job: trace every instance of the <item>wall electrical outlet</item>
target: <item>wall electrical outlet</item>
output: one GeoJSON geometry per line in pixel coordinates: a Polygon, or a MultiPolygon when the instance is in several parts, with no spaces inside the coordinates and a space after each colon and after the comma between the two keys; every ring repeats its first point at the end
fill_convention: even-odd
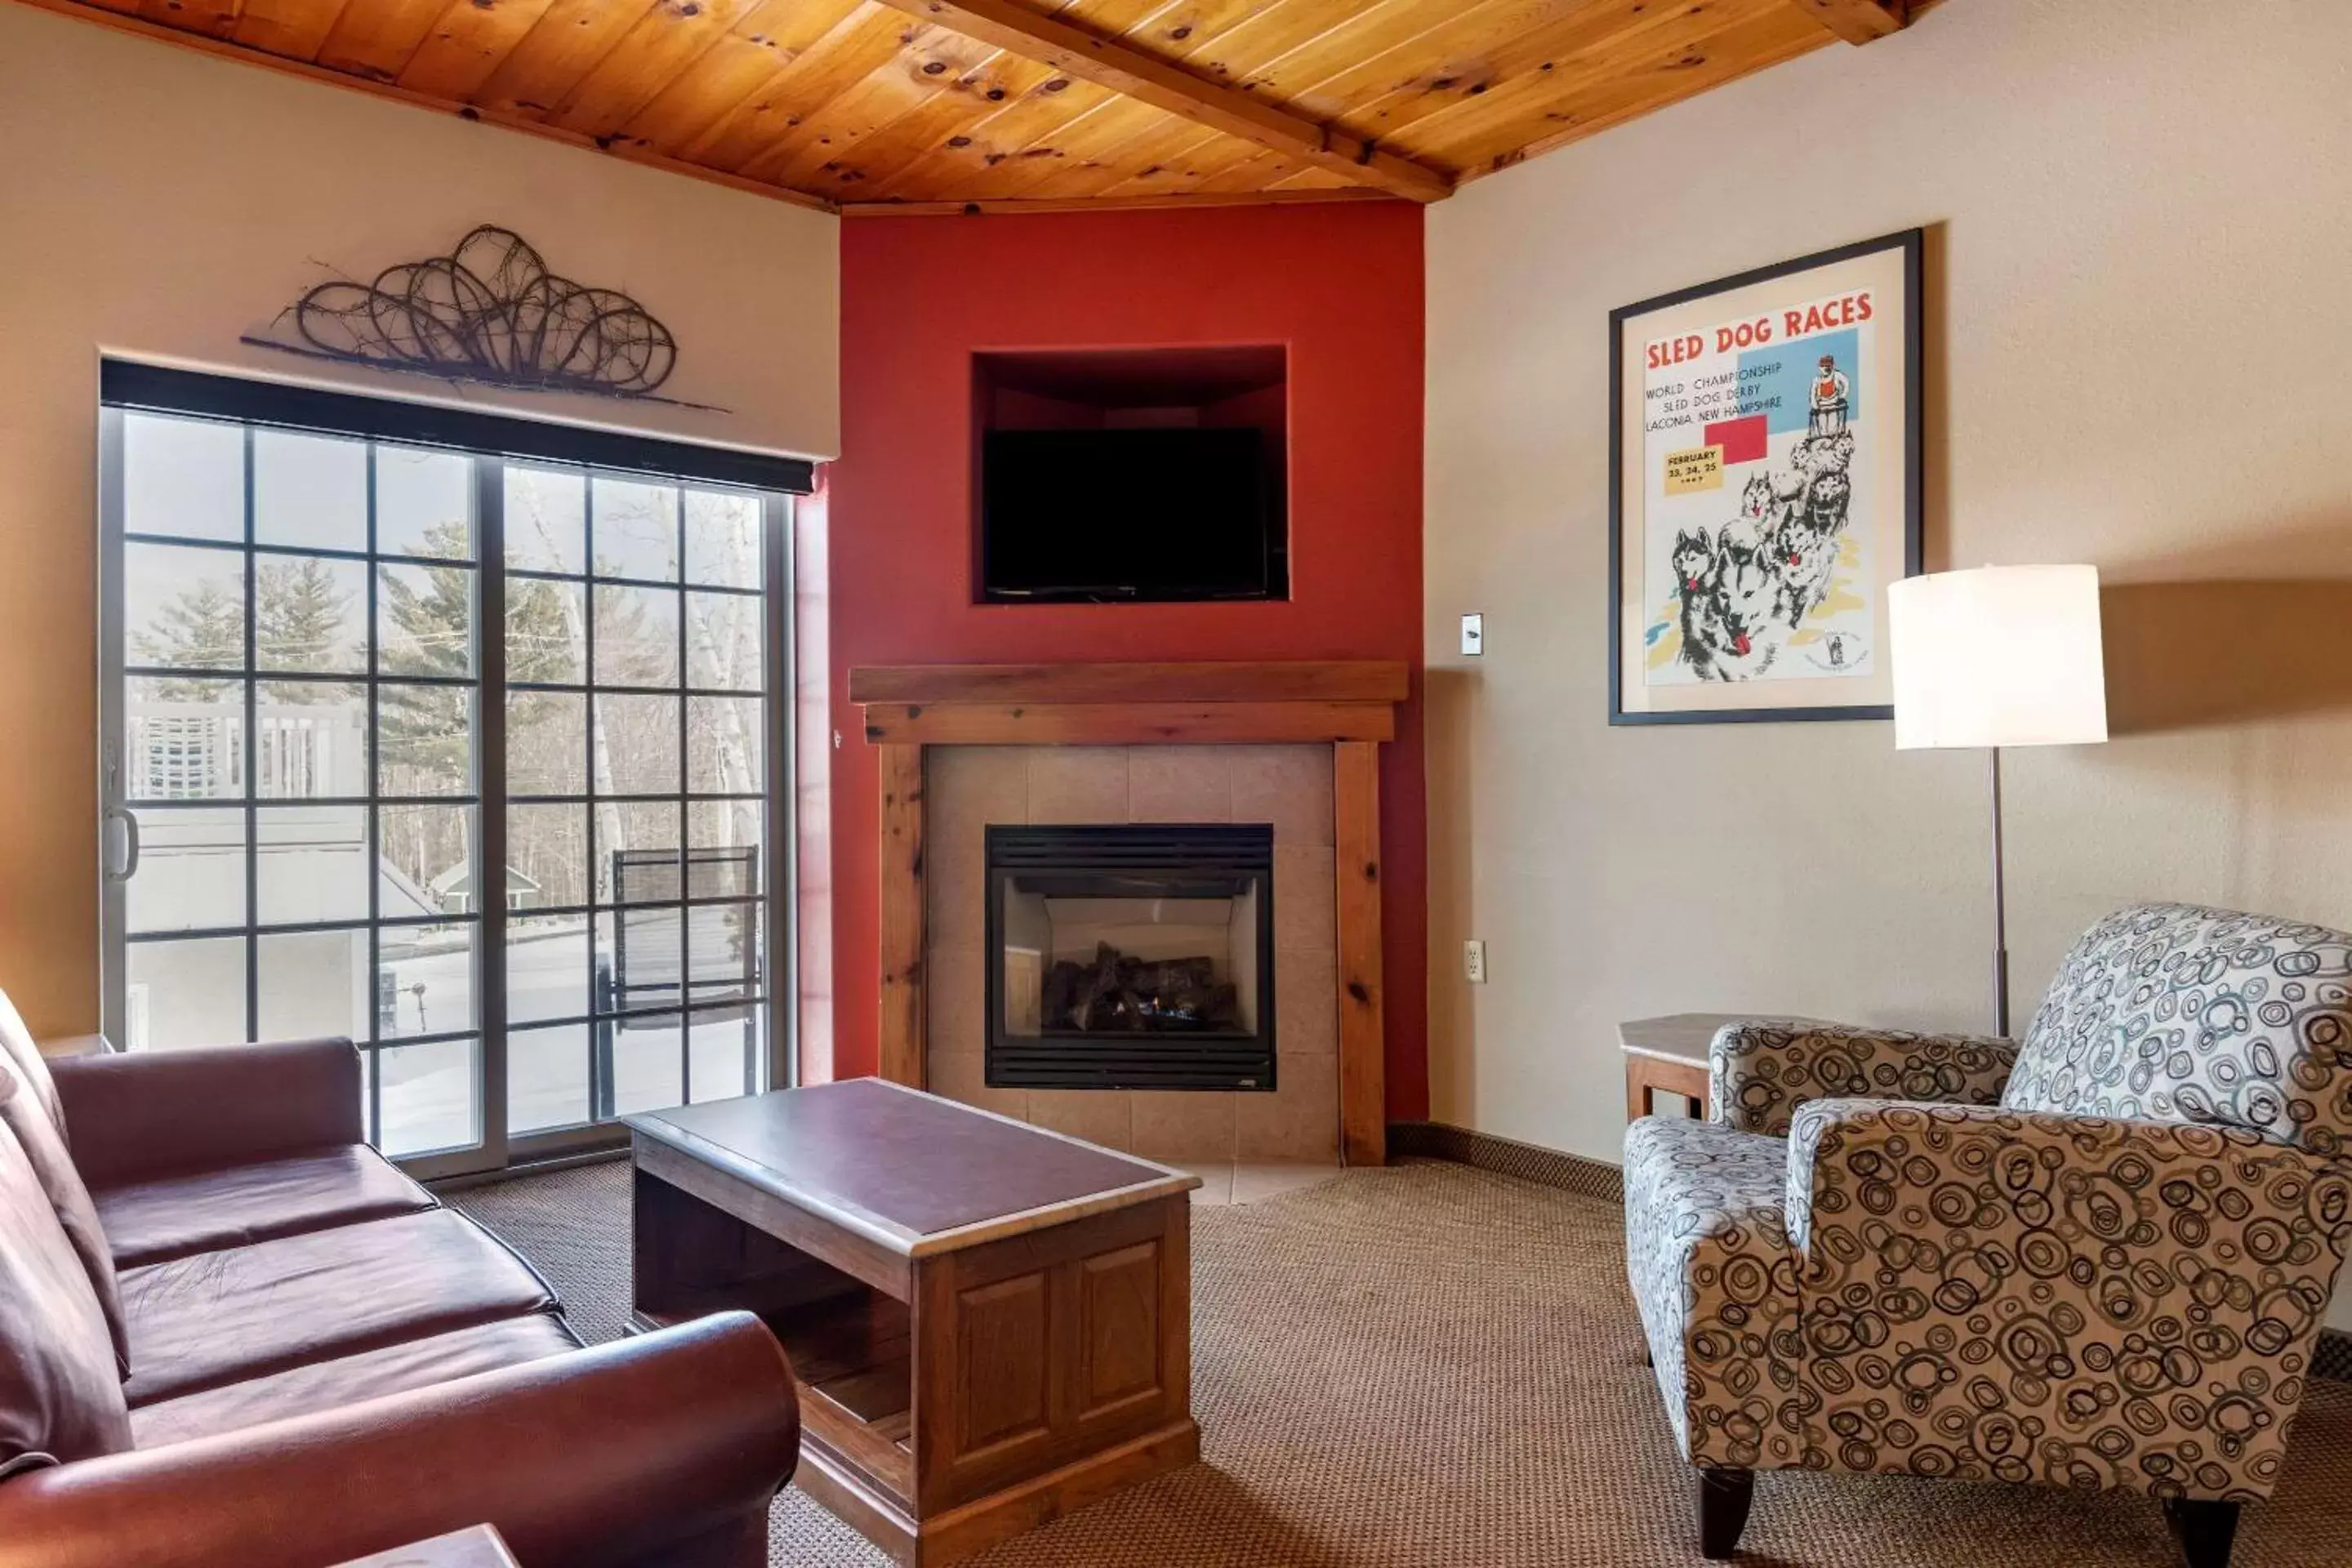
{"type": "Polygon", "coordinates": [[[1463,943],[1463,960],[1465,978],[1469,984],[1485,984],[1486,980],[1486,944],[1483,940],[1470,939],[1463,943]]]}
{"type": "Polygon", "coordinates": [[[1483,655],[1483,613],[1468,613],[1461,616],[1461,653],[1471,658],[1483,655]]]}

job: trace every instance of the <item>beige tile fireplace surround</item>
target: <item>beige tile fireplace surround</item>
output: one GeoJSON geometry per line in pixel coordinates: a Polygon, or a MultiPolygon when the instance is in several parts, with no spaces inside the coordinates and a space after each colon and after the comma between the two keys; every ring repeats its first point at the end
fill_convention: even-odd
{"type": "Polygon", "coordinates": [[[1198,1163],[1294,1161],[1335,1163],[1339,1157],[1338,1002],[1331,747],[1300,744],[1266,746],[960,746],[930,748],[927,756],[927,1067],[932,1091],[1147,1158],[1198,1163]],[[990,825],[1130,824],[1265,823],[1275,832],[1276,1087],[1272,1092],[987,1089],[983,1084],[983,829],[990,825]]]}
{"type": "Polygon", "coordinates": [[[1149,1156],[1206,1166],[1281,1162],[1380,1164],[1386,1158],[1379,756],[1409,691],[1410,671],[1400,662],[905,666],[851,668],[848,693],[879,756],[880,1075],[1149,1156]],[[1265,824],[1273,833],[1276,1087],[1270,1090],[992,1090],[984,1085],[985,828],[990,825],[1265,824]]]}

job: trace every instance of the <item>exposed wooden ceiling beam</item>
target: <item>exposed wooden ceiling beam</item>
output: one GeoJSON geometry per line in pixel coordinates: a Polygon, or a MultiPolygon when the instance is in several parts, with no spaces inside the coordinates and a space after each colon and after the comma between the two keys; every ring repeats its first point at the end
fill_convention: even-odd
{"type": "Polygon", "coordinates": [[[1831,32],[1850,44],[1860,45],[1885,37],[1909,25],[1911,0],[1791,0],[1815,16],[1831,32]]]}
{"type": "Polygon", "coordinates": [[[1443,199],[1454,187],[1450,174],[1379,148],[1378,143],[1313,121],[1239,89],[1211,81],[1117,41],[1101,37],[1007,0],[883,0],[884,4],[1156,107],[1405,197],[1425,203],[1443,199]]]}
{"type": "Polygon", "coordinates": [[[984,198],[960,200],[841,202],[836,209],[843,217],[875,217],[1038,214],[1398,201],[1391,192],[1372,186],[1346,186],[1335,188],[1284,189],[1230,192],[1168,192],[1124,196],[1099,195],[1056,198],[984,198]]]}

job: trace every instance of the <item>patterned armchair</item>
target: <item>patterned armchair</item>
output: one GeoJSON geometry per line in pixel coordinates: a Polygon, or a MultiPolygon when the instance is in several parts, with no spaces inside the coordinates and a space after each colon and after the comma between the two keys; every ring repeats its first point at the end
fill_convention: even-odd
{"type": "Polygon", "coordinates": [[[2271,1493],[2352,1228],[2352,936],[2323,928],[2183,905],[2124,909],[2089,930],[2066,957],[2022,1042],[1846,1027],[1732,1025],[1712,1042],[1713,1121],[1642,1118],[1628,1131],[1625,1163],[1629,1269],[1670,1424],[1696,1478],[1702,1552],[1729,1557],[1745,1523],[1756,1468],[1800,1468],[2141,1490],[2159,1499],[2191,1568],[2226,1568],[2240,1506],[2271,1493]]]}

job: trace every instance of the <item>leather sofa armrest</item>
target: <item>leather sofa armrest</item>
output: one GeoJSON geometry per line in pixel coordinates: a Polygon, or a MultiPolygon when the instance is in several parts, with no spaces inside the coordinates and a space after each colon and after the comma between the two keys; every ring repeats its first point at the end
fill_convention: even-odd
{"type": "Polygon", "coordinates": [[[596,1568],[692,1559],[712,1541],[765,1541],[765,1510],[798,1458],[798,1412],[788,1363],[775,1338],[750,1313],[730,1312],[641,1337],[219,1436],[30,1472],[0,1483],[0,1536],[11,1568],[316,1568],[484,1522],[497,1526],[521,1563],[596,1568]]]}
{"type": "Polygon", "coordinates": [[[357,1143],[364,1140],[362,1103],[362,1063],[350,1040],[337,1038],[60,1058],[50,1063],[77,1167],[93,1188],[159,1173],[247,1163],[308,1149],[357,1143]]]}
{"type": "Polygon", "coordinates": [[[1824,1099],[1863,1097],[1949,1104],[1994,1104],[2000,1100],[2018,1053],[2016,1041],[1961,1034],[1930,1034],[1829,1024],[1746,1022],[1725,1025],[1709,1046],[1710,1097],[1715,1121],[1738,1131],[1786,1138],[1794,1111],[1803,1103],[1824,1099]]]}

